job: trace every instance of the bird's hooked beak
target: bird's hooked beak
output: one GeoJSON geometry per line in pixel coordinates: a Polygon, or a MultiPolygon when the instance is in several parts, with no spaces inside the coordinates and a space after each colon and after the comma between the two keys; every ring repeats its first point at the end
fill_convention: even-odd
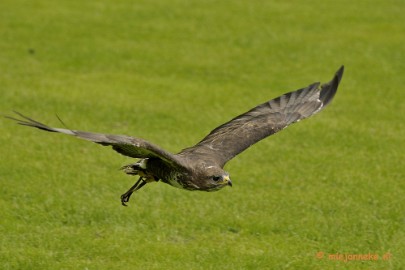
{"type": "Polygon", "coordinates": [[[227,175],[223,177],[223,183],[230,186],[231,187],[232,187],[232,183],[229,176],[227,175]]]}

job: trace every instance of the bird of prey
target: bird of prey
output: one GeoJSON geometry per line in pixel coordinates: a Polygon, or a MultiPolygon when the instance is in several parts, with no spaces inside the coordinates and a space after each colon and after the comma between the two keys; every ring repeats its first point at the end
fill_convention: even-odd
{"type": "Polygon", "coordinates": [[[336,92],[344,71],[343,65],[336,73],[331,81],[322,85],[318,82],[301,89],[287,93],[257,106],[214,129],[196,145],[183,149],[178,154],[173,154],[150,142],[139,138],[122,135],[114,135],[51,127],[16,112],[20,119],[6,116],[19,124],[51,132],[63,133],[106,146],[112,146],[113,150],[123,155],[139,159],[135,163],[124,166],[120,168],[128,175],[136,175],[140,177],[133,186],[121,196],[121,202],[125,207],[132,193],[138,190],[148,183],[157,181],[161,181],[175,187],[188,190],[213,191],[219,190],[226,186],[232,186],[229,173],[222,169],[227,162],[250,146],[300,120],[307,118],[321,110],[330,103],[336,92]]]}

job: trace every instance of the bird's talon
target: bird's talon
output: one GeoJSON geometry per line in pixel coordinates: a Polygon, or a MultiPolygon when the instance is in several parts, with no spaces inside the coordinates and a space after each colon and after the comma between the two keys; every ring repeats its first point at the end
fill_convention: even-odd
{"type": "Polygon", "coordinates": [[[129,199],[132,193],[131,191],[131,193],[127,194],[129,193],[123,193],[125,194],[121,195],[121,202],[123,206],[129,206],[125,203],[129,202],[129,199]]]}

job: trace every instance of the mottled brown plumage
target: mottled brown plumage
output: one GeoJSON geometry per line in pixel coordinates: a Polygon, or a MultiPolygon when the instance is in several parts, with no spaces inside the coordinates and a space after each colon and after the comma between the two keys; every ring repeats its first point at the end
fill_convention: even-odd
{"type": "Polygon", "coordinates": [[[195,145],[185,149],[177,154],[173,154],[143,139],[122,135],[113,135],[50,127],[44,124],[16,112],[21,119],[7,116],[20,124],[52,132],[56,132],[74,136],[106,146],[111,146],[117,152],[126,156],[140,159],[138,162],[122,167],[126,174],[140,176],[139,180],[125,193],[120,197],[123,205],[128,202],[131,194],[149,182],[160,180],[175,187],[190,190],[215,191],[232,184],[228,173],[223,170],[224,165],[231,159],[255,143],[285,128],[291,124],[306,118],[322,110],[333,99],[344,71],[343,65],[331,81],[325,84],[315,83],[301,89],[291,92],[259,105],[247,112],[214,129],[205,138],[195,145]]]}

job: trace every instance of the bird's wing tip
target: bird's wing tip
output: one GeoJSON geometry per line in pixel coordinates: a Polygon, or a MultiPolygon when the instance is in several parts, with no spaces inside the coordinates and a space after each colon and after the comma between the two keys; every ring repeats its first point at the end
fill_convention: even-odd
{"type": "Polygon", "coordinates": [[[320,99],[321,99],[323,103],[323,107],[324,107],[329,104],[335,95],[337,91],[338,87],[343,76],[344,70],[344,65],[342,65],[336,72],[333,78],[330,82],[323,84],[321,87],[320,99]]]}
{"type": "Polygon", "coordinates": [[[344,66],[343,64],[337,71],[335,75],[338,79],[338,83],[339,83],[343,75],[345,67],[344,66]]]}

